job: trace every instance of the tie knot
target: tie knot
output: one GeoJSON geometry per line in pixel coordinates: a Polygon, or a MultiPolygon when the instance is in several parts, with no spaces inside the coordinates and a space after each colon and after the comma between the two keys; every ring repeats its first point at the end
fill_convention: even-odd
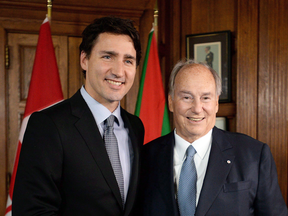
{"type": "Polygon", "coordinates": [[[106,126],[109,127],[113,127],[114,122],[115,118],[115,116],[114,115],[110,115],[106,120],[106,126]]]}
{"type": "Polygon", "coordinates": [[[196,152],[196,151],[192,145],[191,145],[187,148],[186,155],[187,153],[187,157],[193,157],[196,152]]]}

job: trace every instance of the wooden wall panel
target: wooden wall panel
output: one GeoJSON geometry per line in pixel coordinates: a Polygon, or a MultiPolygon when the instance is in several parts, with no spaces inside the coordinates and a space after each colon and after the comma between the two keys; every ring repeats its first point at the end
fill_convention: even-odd
{"type": "Polygon", "coordinates": [[[180,18],[181,20],[180,5],[180,1],[172,1],[158,0],[159,10],[159,20],[158,24],[159,26],[158,31],[159,35],[158,39],[159,47],[159,53],[160,61],[162,62],[161,67],[162,71],[166,74],[164,81],[164,85],[167,93],[168,82],[171,71],[174,66],[181,58],[180,54],[181,52],[181,47],[180,42],[182,37],[181,32],[181,25],[180,18]]]}
{"type": "MultiPolygon", "coordinates": [[[[53,2],[52,12],[53,20],[60,21],[71,22],[75,22],[77,23],[85,21],[89,23],[92,21],[91,17],[97,18],[108,15],[119,16],[129,18],[133,20],[135,19],[139,19],[145,9],[154,8],[151,5],[155,4],[155,0],[146,0],[142,1],[138,0],[135,1],[131,0],[120,1],[114,0],[101,1],[87,0],[82,1],[74,0],[58,0],[53,2]]],[[[11,1],[0,0],[0,13],[2,17],[7,17],[14,18],[19,17],[19,14],[22,14],[22,18],[31,19],[43,19],[43,13],[45,14],[47,10],[47,1],[39,0],[28,1],[26,0],[9,0],[11,1]]]]}
{"type": "Polygon", "coordinates": [[[186,37],[184,36],[191,34],[192,30],[192,24],[191,26],[192,18],[192,2],[189,0],[183,0],[181,3],[181,25],[183,26],[181,29],[181,57],[182,59],[186,57],[187,50],[186,49],[186,37]],[[184,24],[185,26],[182,25],[184,24]]]}
{"type": "Polygon", "coordinates": [[[0,123],[1,121],[0,128],[0,215],[4,215],[5,211],[5,206],[7,193],[6,186],[6,168],[7,164],[6,155],[6,146],[5,144],[7,139],[6,128],[7,119],[6,112],[7,114],[6,107],[6,103],[5,99],[6,93],[6,82],[5,65],[5,46],[6,42],[5,31],[0,24],[0,41],[3,41],[3,43],[0,43],[0,123]]]}
{"type": "Polygon", "coordinates": [[[238,10],[237,33],[237,103],[237,123],[236,130],[251,136],[257,139],[257,102],[258,66],[257,62],[258,58],[258,0],[238,0],[238,10]]]}
{"type": "MultiPolygon", "coordinates": [[[[56,0],[58,1],[53,1],[53,8],[57,8],[59,9],[66,10],[66,8],[77,10],[73,8],[78,8],[78,10],[83,7],[98,8],[103,10],[103,13],[107,14],[107,11],[112,8],[117,9],[115,10],[120,9],[128,11],[135,9],[136,10],[142,10],[142,11],[148,8],[153,8],[155,4],[155,1],[153,0],[137,1],[139,0],[112,1],[110,0],[106,1],[84,0],[86,1],[72,0],[56,0]]],[[[13,7],[16,9],[23,9],[31,7],[36,7],[41,10],[46,6],[47,2],[46,0],[28,0],[30,1],[24,0],[10,0],[8,1],[1,1],[6,4],[4,5],[7,7],[13,7]]]]}
{"type": "MultiPolygon", "coordinates": [[[[237,6],[236,1],[228,0],[213,1],[191,0],[192,8],[191,14],[192,18],[190,25],[193,25],[191,32],[194,34],[211,32],[228,30],[235,31],[235,24],[237,20],[237,6]]],[[[186,25],[189,25],[187,22],[186,25]]]]}
{"type": "MultiPolygon", "coordinates": [[[[181,58],[181,41],[182,37],[181,30],[181,1],[176,1],[158,0],[159,15],[158,24],[158,46],[160,65],[162,73],[164,90],[165,90],[166,98],[167,100],[168,90],[168,86],[170,74],[174,66],[181,58]]],[[[173,115],[169,111],[170,124],[173,129],[173,115]]]]}
{"type": "Polygon", "coordinates": [[[237,2],[233,0],[222,0],[220,1],[210,1],[209,4],[209,22],[208,26],[210,26],[209,32],[210,31],[220,31],[229,30],[233,32],[236,30],[237,16],[237,2]]]}
{"type": "MultiPolygon", "coordinates": [[[[210,20],[211,18],[209,12],[209,5],[211,1],[195,0],[191,0],[192,4],[192,9],[191,13],[192,19],[190,24],[192,28],[191,30],[191,34],[196,34],[210,32],[210,20]]],[[[186,27],[184,26],[186,25],[182,24],[184,28],[186,27]]],[[[189,23],[185,24],[188,25],[189,23]]]]}
{"type": "Polygon", "coordinates": [[[79,55],[80,57],[79,50],[79,46],[82,42],[82,38],[80,37],[69,37],[68,40],[68,61],[69,59],[68,65],[69,69],[68,70],[69,73],[68,78],[69,76],[68,85],[68,96],[69,98],[73,96],[77,90],[81,87],[84,82],[84,80],[82,70],[80,66],[80,60],[79,55]],[[74,51],[77,50],[77,52],[74,51]]]}
{"type": "MultiPolygon", "coordinates": [[[[282,191],[287,191],[288,150],[287,135],[288,110],[287,107],[288,101],[287,97],[288,93],[288,78],[287,74],[288,68],[287,62],[288,52],[288,37],[287,39],[288,31],[287,24],[288,16],[287,11],[288,5],[287,1],[272,0],[268,1],[260,0],[259,41],[259,67],[258,110],[258,139],[269,144],[277,166],[279,183],[282,191]]],[[[287,200],[287,193],[283,193],[284,198],[287,200]]]]}

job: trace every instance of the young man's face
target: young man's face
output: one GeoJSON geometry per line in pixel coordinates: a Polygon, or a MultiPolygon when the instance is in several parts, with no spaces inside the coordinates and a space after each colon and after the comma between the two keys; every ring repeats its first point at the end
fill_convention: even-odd
{"type": "Polygon", "coordinates": [[[86,71],[85,89],[93,98],[113,112],[117,106],[119,101],[125,96],[133,84],[136,72],[136,51],[134,47],[132,39],[127,35],[117,35],[109,33],[101,33],[98,38],[93,48],[89,60],[85,52],[81,52],[80,61],[82,69],[86,71]]]}
{"type": "Polygon", "coordinates": [[[169,108],[173,115],[177,134],[187,141],[191,143],[205,135],[214,127],[216,119],[216,114],[218,111],[218,101],[219,97],[216,93],[216,86],[214,78],[210,71],[202,65],[193,65],[181,69],[178,73],[175,79],[174,93],[173,98],[170,94],[168,98],[169,102],[169,108]]]}

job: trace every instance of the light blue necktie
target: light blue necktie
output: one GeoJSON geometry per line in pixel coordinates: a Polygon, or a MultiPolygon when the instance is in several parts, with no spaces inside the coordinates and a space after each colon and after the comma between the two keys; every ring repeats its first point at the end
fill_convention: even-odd
{"type": "Polygon", "coordinates": [[[124,204],[124,181],[122,169],[120,161],[117,138],[114,133],[114,120],[115,116],[111,115],[106,119],[104,134],[104,139],[106,150],[108,154],[114,173],[119,187],[123,204],[124,204]]]}
{"type": "Polygon", "coordinates": [[[194,216],[196,208],[196,190],[197,174],[195,165],[194,160],[194,156],[196,152],[196,151],[192,145],[191,145],[187,148],[186,153],[186,158],[182,166],[179,180],[178,195],[178,203],[180,214],[182,216],[194,216]]]}

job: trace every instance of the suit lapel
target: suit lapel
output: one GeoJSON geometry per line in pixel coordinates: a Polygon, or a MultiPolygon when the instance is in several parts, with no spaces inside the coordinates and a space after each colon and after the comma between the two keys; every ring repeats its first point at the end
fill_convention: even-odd
{"type": "Polygon", "coordinates": [[[79,132],[82,136],[94,159],[106,181],[109,186],[113,192],[120,206],[122,207],[122,201],[121,196],[115,176],[112,168],[110,162],[104,143],[93,116],[88,106],[81,95],[79,90],[71,99],[72,114],[78,117],[79,119],[75,124],[75,126],[79,132]]]}
{"type": "Polygon", "coordinates": [[[133,204],[136,198],[136,195],[139,178],[139,174],[138,170],[139,164],[139,146],[142,144],[139,144],[134,131],[126,114],[126,111],[121,108],[121,116],[123,120],[126,129],[127,128],[128,128],[129,134],[128,134],[131,141],[131,146],[129,147],[130,151],[130,156],[131,154],[133,155],[133,159],[131,163],[131,175],[129,187],[125,206],[125,211],[124,215],[129,215],[130,212],[133,206],[133,204]]]}
{"type": "Polygon", "coordinates": [[[173,158],[174,154],[175,139],[174,138],[174,131],[171,132],[171,133],[164,137],[166,138],[162,140],[162,146],[161,151],[160,150],[157,161],[160,163],[156,163],[155,166],[157,166],[158,174],[158,187],[162,196],[162,197],[165,202],[167,207],[171,208],[170,211],[174,215],[178,215],[177,205],[176,203],[175,194],[174,173],[173,175],[174,166],[174,162],[173,158]]]}
{"type": "Polygon", "coordinates": [[[219,193],[222,189],[223,185],[225,182],[228,174],[234,161],[234,156],[232,152],[232,147],[229,142],[225,141],[223,138],[223,132],[218,129],[214,126],[212,137],[212,143],[210,155],[206,173],[199,200],[196,211],[196,216],[205,215],[216,198],[219,193]]]}

